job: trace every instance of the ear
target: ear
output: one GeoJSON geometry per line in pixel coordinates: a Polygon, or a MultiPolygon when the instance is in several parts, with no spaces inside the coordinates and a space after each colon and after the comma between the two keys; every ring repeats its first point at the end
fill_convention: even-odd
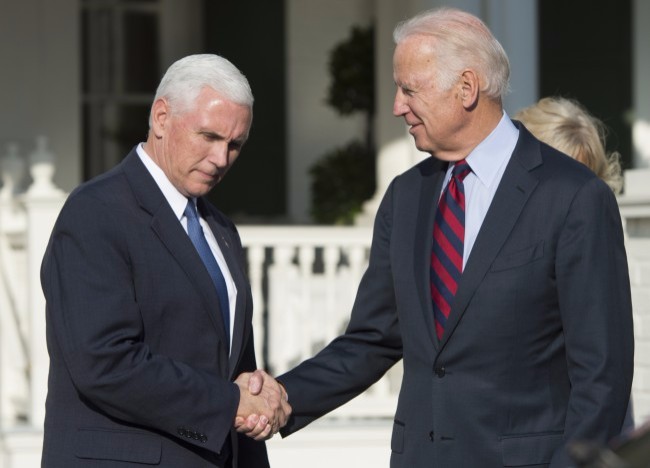
{"type": "Polygon", "coordinates": [[[462,72],[460,81],[461,87],[461,100],[463,105],[467,110],[472,108],[478,103],[479,89],[479,80],[475,70],[467,69],[462,72]]]}
{"type": "Polygon", "coordinates": [[[151,129],[154,135],[159,138],[163,136],[167,123],[167,122],[170,117],[170,110],[168,102],[163,98],[158,98],[153,104],[151,110],[151,129]]]}

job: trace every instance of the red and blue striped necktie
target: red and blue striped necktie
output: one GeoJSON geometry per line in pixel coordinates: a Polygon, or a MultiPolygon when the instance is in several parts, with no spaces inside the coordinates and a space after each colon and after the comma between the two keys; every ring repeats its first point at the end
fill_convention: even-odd
{"type": "Polygon", "coordinates": [[[434,222],[430,275],[431,279],[431,294],[433,306],[436,333],[440,340],[443,335],[447,320],[463,269],[463,258],[465,226],[465,196],[463,180],[472,170],[465,160],[460,160],[453,166],[451,178],[440,199],[434,222]]]}

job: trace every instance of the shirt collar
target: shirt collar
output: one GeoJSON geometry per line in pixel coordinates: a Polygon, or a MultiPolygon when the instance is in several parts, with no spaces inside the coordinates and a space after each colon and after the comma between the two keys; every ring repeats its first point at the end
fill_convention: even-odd
{"type": "Polygon", "coordinates": [[[137,146],[136,150],[140,158],[162,192],[165,198],[168,202],[177,218],[180,220],[184,215],[184,211],[187,205],[188,198],[181,194],[169,180],[164,172],[151,158],[144,149],[143,144],[142,143],[137,146]]]}
{"type": "Polygon", "coordinates": [[[485,187],[490,187],[496,182],[500,173],[500,169],[509,159],[516,145],[519,136],[519,132],[504,110],[502,118],[499,123],[491,133],[470,153],[466,159],[476,177],[485,187]]]}

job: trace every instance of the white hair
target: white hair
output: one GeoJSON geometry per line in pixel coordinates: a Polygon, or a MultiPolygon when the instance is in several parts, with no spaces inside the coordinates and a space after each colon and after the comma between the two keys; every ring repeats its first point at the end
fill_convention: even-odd
{"type": "Polygon", "coordinates": [[[394,42],[398,44],[410,36],[418,35],[431,37],[436,65],[437,84],[444,89],[449,89],[456,83],[464,69],[469,68],[477,72],[482,85],[480,90],[492,99],[499,99],[508,92],[510,68],[508,58],[503,48],[482,21],[473,15],[458,9],[444,7],[425,11],[398,24],[393,33],[394,42]]]}
{"type": "Polygon", "coordinates": [[[245,76],[228,60],[220,56],[212,54],[198,54],[185,57],[175,62],[168,68],[159,85],[155,94],[154,101],[164,97],[174,112],[184,112],[188,110],[204,87],[211,88],[228,100],[240,105],[244,105],[252,109],[254,100],[250,86],[245,76]]]}

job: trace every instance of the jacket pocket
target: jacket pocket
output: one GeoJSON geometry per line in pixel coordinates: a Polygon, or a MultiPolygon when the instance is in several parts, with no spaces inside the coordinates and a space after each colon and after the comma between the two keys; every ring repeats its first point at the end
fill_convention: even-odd
{"type": "Polygon", "coordinates": [[[544,242],[543,240],[529,247],[512,252],[505,252],[499,255],[494,261],[490,270],[493,272],[505,270],[525,265],[541,258],[544,252],[544,242]]]}
{"type": "Polygon", "coordinates": [[[391,440],[391,448],[392,452],[402,454],[404,449],[404,439],[405,425],[401,421],[395,420],[394,422],[391,440]]]}
{"type": "Polygon", "coordinates": [[[531,434],[519,436],[501,436],[501,443],[503,462],[503,467],[514,467],[530,465],[549,464],[555,451],[563,444],[563,432],[552,433],[547,433],[531,434]]]}
{"type": "Polygon", "coordinates": [[[158,465],[161,460],[162,444],[159,438],[153,435],[135,431],[121,431],[97,428],[84,428],[78,430],[75,454],[78,458],[84,459],[107,460],[119,461],[149,465],[158,465]]]}

